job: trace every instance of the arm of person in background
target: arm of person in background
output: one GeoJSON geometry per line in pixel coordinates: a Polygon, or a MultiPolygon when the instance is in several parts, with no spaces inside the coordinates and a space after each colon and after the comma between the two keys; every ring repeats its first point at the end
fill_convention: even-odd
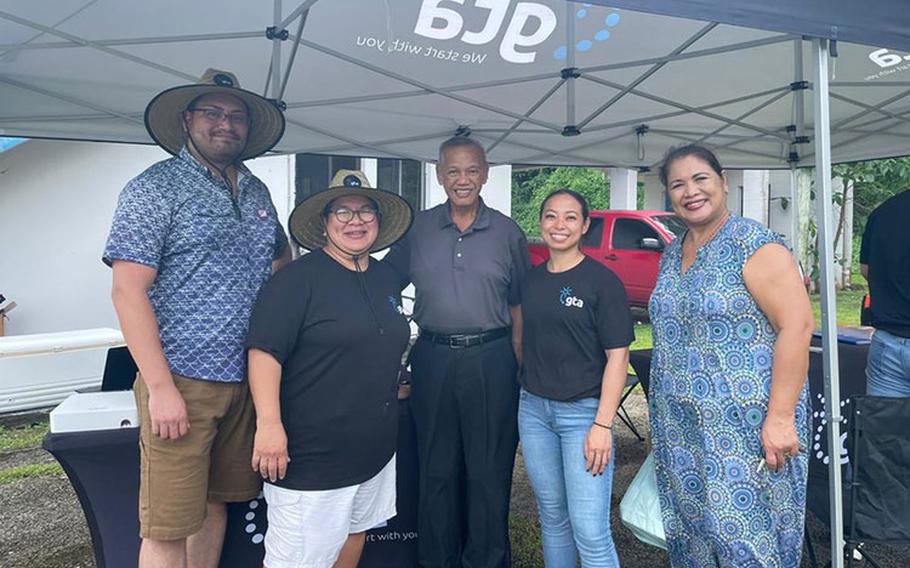
{"type": "Polygon", "coordinates": [[[287,437],[281,419],[280,396],[281,365],[272,355],[261,350],[253,348],[248,351],[248,374],[249,386],[256,413],[256,428],[251,466],[253,470],[259,472],[262,478],[274,482],[285,477],[289,460],[287,445],[287,437]]]}
{"type": "Polygon", "coordinates": [[[381,260],[382,263],[391,266],[395,272],[398,279],[400,290],[406,288],[411,282],[410,272],[411,256],[411,249],[410,240],[411,232],[409,231],[399,242],[395,244],[381,260]]]}
{"type": "Polygon", "coordinates": [[[591,425],[585,438],[584,443],[585,469],[595,475],[602,474],[609,462],[612,449],[612,426],[626,380],[629,362],[629,347],[624,347],[605,350],[607,360],[602,377],[599,405],[594,420],[595,424],[591,425]]]}
{"type": "Polygon", "coordinates": [[[522,296],[522,289],[524,281],[530,268],[530,260],[527,240],[520,228],[516,224],[514,233],[510,238],[510,254],[511,258],[510,277],[507,301],[509,306],[512,323],[512,345],[519,368],[522,364],[522,314],[521,310],[522,296]]]}
{"type": "Polygon", "coordinates": [[[743,269],[743,278],[750,293],[760,308],[768,318],[777,335],[773,352],[771,385],[767,412],[761,431],[761,441],[765,453],[764,458],[769,468],[776,470],[782,467],[787,456],[796,454],[799,450],[799,443],[795,426],[795,408],[808,371],[808,352],[815,323],[809,299],[792,255],[783,245],[769,244],[759,248],[747,261],[743,269]]]}
{"type": "MultiPolygon", "coordinates": [[[[271,266],[271,273],[274,274],[285,265],[291,261],[292,256],[290,244],[282,226],[276,220],[275,225],[275,247],[273,253],[273,260],[271,266]]],[[[277,215],[272,204],[272,209],[277,219],[277,215]]]]}
{"type": "Polygon", "coordinates": [[[282,267],[291,261],[291,250],[290,245],[286,244],[283,251],[279,257],[275,258],[272,262],[271,267],[271,271],[273,275],[276,272],[282,267]]]}
{"type": "Polygon", "coordinates": [[[518,367],[522,367],[522,317],[521,304],[509,307],[510,311],[512,323],[511,338],[513,350],[514,351],[518,367]]]}
{"type": "Polygon", "coordinates": [[[147,293],[157,275],[157,269],[137,263],[114,259],[112,266],[113,270],[112,299],[129,351],[136,362],[149,393],[148,402],[152,433],[164,439],[175,440],[185,435],[190,427],[184,399],[176,387],[160,343],[158,325],[147,293]]]}
{"type": "Polygon", "coordinates": [[[868,281],[869,262],[871,242],[871,232],[875,217],[875,211],[870,215],[868,219],[862,236],[859,259],[860,263],[860,272],[864,278],[868,281]]]}

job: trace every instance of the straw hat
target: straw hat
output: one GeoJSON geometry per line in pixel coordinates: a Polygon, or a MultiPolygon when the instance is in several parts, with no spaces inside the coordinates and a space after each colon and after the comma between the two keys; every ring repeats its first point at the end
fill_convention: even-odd
{"type": "Polygon", "coordinates": [[[229,72],[208,68],[196,84],[176,86],[159,93],[148,105],[145,112],[145,124],[149,133],[156,143],[172,154],[178,154],[186,139],[182,114],[193,100],[205,94],[223,93],[235,96],[246,104],[249,113],[250,123],[247,143],[238,159],[241,161],[261,155],[271,149],[281,138],[285,129],[285,119],[275,102],[250,91],[241,89],[235,75],[229,72]]]}
{"type": "Polygon", "coordinates": [[[323,248],[327,243],[322,215],[325,208],[335,199],[346,196],[361,196],[372,200],[377,203],[380,215],[379,231],[376,239],[369,252],[376,252],[389,247],[399,240],[409,229],[413,219],[413,212],[409,204],[401,197],[388,191],[372,188],[366,176],[360,171],[342,169],[335,174],[328,189],[310,196],[296,206],[289,219],[289,229],[294,240],[304,248],[312,251],[323,248]]]}

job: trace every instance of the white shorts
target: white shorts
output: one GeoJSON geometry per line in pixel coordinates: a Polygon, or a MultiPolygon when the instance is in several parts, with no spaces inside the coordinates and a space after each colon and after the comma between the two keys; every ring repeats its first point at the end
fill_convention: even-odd
{"type": "Polygon", "coordinates": [[[396,475],[395,454],[378,474],[361,484],[332,490],[314,491],[291,490],[264,483],[263,491],[268,507],[268,528],[265,538],[264,568],[332,568],[349,534],[359,533],[382,524],[396,515],[396,475]]]}

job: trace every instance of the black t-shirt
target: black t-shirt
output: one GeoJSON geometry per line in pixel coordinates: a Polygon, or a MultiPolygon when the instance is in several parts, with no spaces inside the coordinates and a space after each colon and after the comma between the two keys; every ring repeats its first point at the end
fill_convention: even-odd
{"type": "Polygon", "coordinates": [[[289,464],[286,477],[275,484],[297,490],[326,490],[362,483],[378,473],[395,452],[398,419],[397,396],[397,372],[409,335],[409,326],[401,312],[398,278],[391,268],[373,260],[362,274],[348,270],[321,251],[315,251],[297,260],[274,275],[261,291],[252,315],[247,346],[270,353],[282,366],[280,390],[281,417],[288,439],[289,464]],[[374,316],[369,307],[361,283],[365,286],[372,301],[374,316]]]}
{"type": "Polygon", "coordinates": [[[904,337],[910,337],[910,190],[906,190],[888,199],[872,212],[868,219],[861,246],[860,262],[867,265],[873,327],[904,337]]]}
{"type": "Polygon", "coordinates": [[[523,330],[522,335],[523,368],[520,382],[527,391],[539,396],[560,401],[570,401],[588,397],[599,397],[606,356],[604,350],[629,346],[634,339],[631,315],[622,283],[612,271],[586,256],[578,265],[567,271],[559,273],[548,273],[545,263],[533,268],[526,277],[522,291],[523,330]]]}

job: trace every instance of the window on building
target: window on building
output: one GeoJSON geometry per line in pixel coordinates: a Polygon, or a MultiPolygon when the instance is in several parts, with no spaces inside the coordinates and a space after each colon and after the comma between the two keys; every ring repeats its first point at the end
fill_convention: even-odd
{"type": "Polygon", "coordinates": [[[660,240],[658,233],[651,227],[644,222],[634,219],[616,218],[613,225],[612,247],[618,249],[623,249],[640,250],[641,239],[646,238],[654,238],[660,240]]]}
{"type": "Polygon", "coordinates": [[[360,169],[360,158],[345,156],[331,156],[312,154],[296,154],[296,190],[295,205],[311,195],[325,190],[336,172],[341,169],[360,169]]]}
{"type": "Polygon", "coordinates": [[[403,197],[412,207],[416,211],[420,210],[422,205],[422,199],[423,179],[421,162],[414,160],[384,159],[377,159],[377,187],[394,192],[403,197]]]}

